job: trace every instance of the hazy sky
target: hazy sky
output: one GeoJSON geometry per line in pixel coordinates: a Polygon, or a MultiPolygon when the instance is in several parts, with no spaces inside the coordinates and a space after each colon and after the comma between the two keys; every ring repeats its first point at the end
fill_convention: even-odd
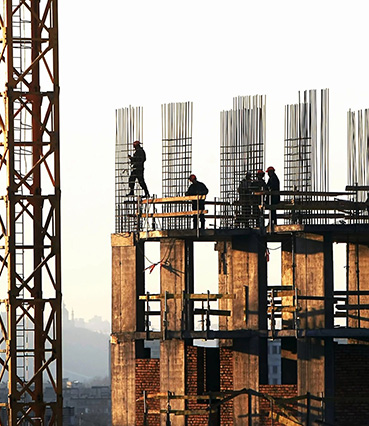
{"type": "Polygon", "coordinates": [[[144,107],[144,144],[148,159],[146,163],[146,179],[151,193],[161,194],[161,126],[160,107],[162,103],[194,101],[193,170],[209,187],[209,197],[219,196],[219,111],[231,109],[234,95],[267,95],[267,165],[273,164],[282,179],[283,161],[283,123],[284,105],[297,102],[298,90],[330,88],[330,190],[342,190],[346,184],[346,111],[369,108],[369,91],[367,53],[367,24],[369,7],[367,1],[227,1],[190,0],[182,1],[80,0],[59,2],[60,81],[61,87],[61,134],[63,285],[64,303],[79,317],[90,318],[96,314],[110,320],[111,292],[111,253],[110,236],[114,231],[114,179],[115,109],[131,105],[144,107]]]}

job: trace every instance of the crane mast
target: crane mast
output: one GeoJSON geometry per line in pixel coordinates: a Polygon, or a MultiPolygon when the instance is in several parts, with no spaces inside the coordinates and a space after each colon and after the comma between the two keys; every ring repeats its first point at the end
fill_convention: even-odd
{"type": "Polygon", "coordinates": [[[59,96],[58,43],[58,20],[57,0],[2,0],[3,7],[0,18],[2,37],[0,48],[0,89],[2,100],[0,104],[0,328],[0,381],[8,381],[8,401],[1,404],[7,408],[7,425],[62,425],[61,301],[60,216],[59,96]]]}

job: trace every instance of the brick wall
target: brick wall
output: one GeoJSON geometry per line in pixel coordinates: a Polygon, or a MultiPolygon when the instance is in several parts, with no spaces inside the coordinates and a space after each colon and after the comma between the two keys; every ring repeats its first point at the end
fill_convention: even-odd
{"type": "MultiPolygon", "coordinates": [[[[220,390],[223,391],[229,390],[233,390],[233,354],[231,348],[221,347],[220,350],[220,390]]],[[[221,405],[221,426],[233,426],[233,400],[221,405]]]]}
{"type": "MultiPolygon", "coordinates": [[[[145,390],[150,394],[160,392],[160,359],[136,359],[136,400],[143,396],[143,391],[145,390]]],[[[144,404],[142,400],[136,402],[136,426],[143,426],[144,422],[144,404]]],[[[148,414],[148,426],[160,426],[160,414],[148,414]]],[[[148,408],[158,410],[160,409],[160,403],[159,399],[148,399],[147,404],[148,408]]]]}
{"type": "Polygon", "coordinates": [[[335,426],[352,425],[361,425],[368,424],[369,414],[369,345],[364,345],[353,344],[351,345],[336,345],[335,350],[335,426]]]}
{"type": "MultiPolygon", "coordinates": [[[[282,398],[292,398],[297,396],[297,385],[259,385],[259,392],[269,395],[273,397],[282,398]]],[[[282,425],[281,423],[274,421],[272,424],[272,420],[269,416],[270,411],[271,407],[270,402],[264,398],[259,397],[259,405],[260,419],[259,426],[267,426],[271,425],[278,426],[282,425]]],[[[273,411],[277,413],[280,412],[277,407],[273,407],[273,411]]]]}
{"type": "MultiPolygon", "coordinates": [[[[204,348],[193,346],[186,346],[186,394],[190,396],[198,395],[204,392],[206,388],[205,379],[205,369],[206,361],[204,348]]],[[[189,415],[187,418],[187,426],[200,426],[208,424],[208,415],[189,415]]],[[[189,399],[186,404],[187,409],[192,410],[205,410],[207,407],[207,403],[205,400],[202,404],[198,399],[189,399]]]]}

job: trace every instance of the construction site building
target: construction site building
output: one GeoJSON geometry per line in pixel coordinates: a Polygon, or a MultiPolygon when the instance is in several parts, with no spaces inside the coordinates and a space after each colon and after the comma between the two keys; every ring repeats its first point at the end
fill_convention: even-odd
{"type": "MultiPolygon", "coordinates": [[[[191,207],[192,198],[170,193],[172,187],[180,188],[191,170],[191,162],[181,162],[191,151],[192,129],[192,104],[163,105],[163,197],[146,200],[119,198],[124,184],[121,171],[124,160],[119,153],[117,164],[116,232],[112,236],[112,333],[111,340],[112,422],[113,426],[144,425],[178,426],[193,425],[343,425],[366,424],[368,416],[369,366],[368,324],[369,298],[369,219],[366,202],[361,194],[369,189],[364,182],[351,183],[341,192],[328,192],[327,177],[317,175],[318,163],[327,168],[327,140],[323,134],[319,139],[314,129],[318,127],[323,133],[328,120],[327,91],[322,91],[318,109],[315,91],[309,91],[297,105],[286,107],[284,191],[279,191],[282,200],[277,204],[269,203],[270,191],[254,192],[250,199],[246,217],[239,220],[242,209],[238,202],[237,187],[246,170],[264,170],[265,106],[263,97],[234,99],[233,110],[223,113],[221,127],[221,198],[206,202],[207,229],[192,229],[192,216],[201,213],[191,207]],[[218,257],[218,292],[194,292],[195,243],[212,242],[218,257]],[[160,260],[149,268],[160,268],[160,291],[156,294],[148,293],[145,282],[145,247],[153,241],[160,245],[160,260]],[[268,383],[268,341],[280,341],[281,384],[268,383]],[[345,288],[338,290],[334,277],[335,251],[337,246],[346,248],[342,268],[345,272],[345,288]],[[268,277],[269,248],[274,244],[280,248],[280,285],[274,271],[272,278],[268,277]],[[160,358],[151,357],[146,341],[157,341],[160,345],[160,358]],[[272,210],[277,210],[278,224],[267,223],[272,210]],[[174,122],[173,117],[183,117],[174,130],[167,124],[174,122]],[[151,327],[154,318],[160,318],[158,327],[151,327]],[[250,128],[250,137],[239,138],[234,135],[247,134],[250,128]],[[317,126],[316,115],[321,116],[322,124],[317,126]],[[198,345],[198,339],[212,344],[198,345]],[[304,171],[297,177],[296,170],[304,171]]],[[[133,134],[122,140],[127,149],[138,136],[133,134]]],[[[128,108],[122,113],[128,123],[127,116],[138,112],[128,108]]]]}

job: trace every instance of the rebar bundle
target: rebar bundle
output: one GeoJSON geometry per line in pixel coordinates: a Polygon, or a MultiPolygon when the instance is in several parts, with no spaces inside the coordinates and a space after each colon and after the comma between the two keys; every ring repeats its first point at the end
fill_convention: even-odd
{"type": "MultiPolygon", "coordinates": [[[[320,115],[319,132],[318,129],[318,114],[316,90],[303,91],[303,100],[300,99],[300,91],[298,104],[289,105],[285,106],[285,117],[284,132],[285,136],[284,147],[284,189],[287,191],[298,191],[302,193],[294,201],[301,201],[322,200],[322,197],[314,196],[310,192],[320,191],[327,192],[329,183],[329,89],[321,90],[320,115]]],[[[285,220],[288,222],[311,223],[314,219],[304,216],[304,212],[300,212],[299,217],[294,216],[285,220]]]]}
{"type": "MultiPolygon", "coordinates": [[[[353,186],[353,185],[364,186],[369,185],[369,110],[365,109],[364,111],[360,110],[357,113],[357,123],[355,112],[349,110],[347,114],[347,175],[348,185],[353,186]]],[[[367,192],[359,191],[358,194],[358,201],[364,202],[368,196],[367,192]]]]}
{"type": "MultiPolygon", "coordinates": [[[[183,103],[177,103],[163,104],[161,108],[162,120],[162,193],[163,197],[168,197],[183,196],[188,188],[188,178],[192,170],[192,139],[193,117],[193,102],[185,102],[183,103]]],[[[185,218],[173,217],[164,219],[163,218],[162,229],[185,229],[190,227],[190,218],[185,218]]],[[[178,204],[168,204],[163,205],[163,213],[176,212],[179,207],[178,204]]]]}
{"type": "MultiPolygon", "coordinates": [[[[222,213],[223,218],[222,228],[234,227],[237,210],[236,204],[239,199],[238,189],[241,181],[245,178],[246,172],[250,172],[252,179],[256,179],[256,173],[259,169],[264,170],[266,129],[266,96],[254,95],[256,96],[241,96],[233,98],[233,109],[229,111],[221,111],[220,116],[220,194],[221,201],[229,204],[222,207],[222,213]]],[[[246,218],[238,225],[242,226],[248,226],[252,225],[251,218],[246,218]]]]}
{"type": "MultiPolygon", "coordinates": [[[[137,227],[136,203],[132,197],[125,197],[129,190],[130,163],[128,155],[132,153],[132,146],[134,141],[138,140],[143,144],[143,107],[127,107],[116,110],[116,136],[115,159],[115,229],[116,233],[134,231],[137,227]]],[[[141,188],[136,181],[135,195],[144,195],[141,188]]]]}

